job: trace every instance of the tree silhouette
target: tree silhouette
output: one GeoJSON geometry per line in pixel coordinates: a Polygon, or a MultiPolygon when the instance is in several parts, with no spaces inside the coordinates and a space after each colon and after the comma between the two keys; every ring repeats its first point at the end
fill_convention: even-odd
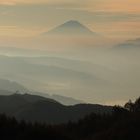
{"type": "Polygon", "coordinates": [[[134,104],[130,99],[124,106],[124,108],[131,112],[135,111],[134,110],[134,104]]]}
{"type": "Polygon", "coordinates": [[[93,113],[78,121],[79,122],[74,122],[70,121],[66,124],[51,125],[43,124],[42,124],[38,122],[34,123],[23,121],[25,120],[19,121],[18,121],[13,117],[8,117],[4,114],[0,114],[0,139],[3,140],[9,139],[22,140],[28,139],[33,140],[65,140],[139,140],[140,138],[140,98],[138,98],[133,104],[132,101],[127,102],[124,107],[118,106],[114,106],[112,112],[112,114],[104,114],[102,115],[93,113]]]}

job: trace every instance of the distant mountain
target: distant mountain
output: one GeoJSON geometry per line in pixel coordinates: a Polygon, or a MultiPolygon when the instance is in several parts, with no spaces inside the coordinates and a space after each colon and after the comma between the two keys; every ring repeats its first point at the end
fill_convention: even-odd
{"type": "Polygon", "coordinates": [[[126,42],[119,44],[114,47],[116,49],[122,49],[120,50],[125,49],[125,50],[128,49],[140,49],[140,38],[138,38],[134,40],[127,40],[126,42]]]}
{"type": "Polygon", "coordinates": [[[0,90],[5,91],[9,91],[9,93],[12,92],[20,92],[21,93],[28,92],[28,90],[23,86],[14,81],[7,80],[3,79],[0,79],[0,90]]]}
{"type": "Polygon", "coordinates": [[[74,105],[82,103],[83,103],[85,102],[77,99],[75,99],[71,97],[69,97],[58,95],[54,94],[56,95],[52,95],[45,93],[37,92],[33,91],[35,92],[28,92],[31,93],[34,95],[37,95],[52,99],[53,99],[59,102],[64,105],[74,105]]]}
{"type": "Polygon", "coordinates": [[[93,112],[96,113],[111,113],[112,109],[112,107],[106,106],[97,105],[89,104],[82,104],[71,106],[65,106],[54,100],[46,98],[39,96],[32,95],[26,94],[22,95],[18,94],[13,94],[15,95],[5,96],[0,95],[0,113],[5,113],[10,116],[14,116],[18,119],[21,120],[23,119],[27,121],[31,121],[34,122],[34,121],[51,123],[62,123],[70,121],[75,121],[93,112]]]}
{"type": "Polygon", "coordinates": [[[60,102],[61,103],[65,105],[74,105],[82,103],[84,103],[84,101],[78,100],[71,97],[67,97],[58,95],[54,94],[56,95],[52,95],[51,98],[55,100],[60,102]]]}
{"type": "Polygon", "coordinates": [[[74,20],[69,20],[71,21],[68,21],[63,24],[58,26],[51,30],[47,32],[43,33],[43,35],[98,35],[94,32],[93,32],[85,26],[79,22],[74,20]]]}
{"type": "Polygon", "coordinates": [[[16,82],[8,80],[2,79],[0,79],[0,95],[12,95],[14,93],[30,93],[36,95],[45,97],[56,100],[57,101],[65,105],[72,105],[81,103],[84,101],[77,100],[73,98],[63,96],[57,95],[50,95],[46,93],[44,93],[32,91],[29,90],[20,84],[16,82]]]}

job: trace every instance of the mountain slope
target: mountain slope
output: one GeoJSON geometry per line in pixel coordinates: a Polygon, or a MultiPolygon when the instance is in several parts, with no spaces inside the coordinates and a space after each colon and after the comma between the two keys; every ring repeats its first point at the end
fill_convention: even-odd
{"type": "MultiPolygon", "coordinates": [[[[72,105],[81,103],[84,101],[77,100],[73,98],[63,96],[57,95],[50,95],[46,93],[44,93],[32,91],[29,90],[20,84],[14,81],[7,80],[3,79],[0,79],[0,95],[12,95],[14,93],[20,93],[24,94],[25,93],[30,93],[34,95],[41,96],[51,99],[53,99],[65,105],[72,105]]],[[[33,98],[27,94],[25,94],[24,97],[28,97],[26,99],[30,100],[30,97],[33,98]]],[[[37,98],[35,97],[34,97],[35,99],[34,100],[37,98]]]]}
{"type": "Polygon", "coordinates": [[[27,107],[39,101],[43,101],[45,100],[46,102],[57,103],[58,103],[58,102],[52,99],[46,98],[39,96],[35,95],[23,94],[24,95],[20,94],[12,94],[14,95],[10,95],[4,96],[6,95],[0,95],[0,113],[5,113],[9,115],[16,115],[14,114],[20,111],[18,110],[21,110],[27,106],[27,107]]]}
{"type": "Polygon", "coordinates": [[[37,96],[25,94],[26,95],[13,94],[15,95],[7,96],[0,96],[0,113],[5,113],[11,116],[15,116],[18,120],[25,120],[34,122],[35,121],[42,122],[53,123],[57,124],[58,123],[62,123],[70,121],[75,121],[93,112],[96,113],[111,113],[112,107],[98,105],[88,104],[82,104],[71,106],[65,106],[61,104],[54,100],[37,96]]]}
{"type": "Polygon", "coordinates": [[[82,103],[84,103],[84,101],[80,100],[70,97],[63,96],[55,94],[51,95],[46,93],[31,91],[33,92],[28,92],[34,95],[37,95],[42,96],[46,98],[49,98],[55,100],[64,105],[74,105],[82,103]]]}
{"type": "Polygon", "coordinates": [[[74,20],[69,20],[71,21],[68,21],[63,24],[58,26],[51,30],[47,32],[43,33],[43,35],[97,35],[97,34],[88,29],[88,28],[79,22],[74,20]]]}
{"type": "Polygon", "coordinates": [[[23,86],[14,81],[7,80],[3,79],[0,79],[0,90],[5,90],[13,92],[17,92],[18,91],[22,93],[23,92],[28,92],[28,90],[23,86]]]}
{"type": "Polygon", "coordinates": [[[134,49],[140,49],[140,38],[138,38],[134,40],[128,40],[125,42],[117,45],[113,48],[120,50],[124,50],[131,49],[129,50],[134,49]]]}

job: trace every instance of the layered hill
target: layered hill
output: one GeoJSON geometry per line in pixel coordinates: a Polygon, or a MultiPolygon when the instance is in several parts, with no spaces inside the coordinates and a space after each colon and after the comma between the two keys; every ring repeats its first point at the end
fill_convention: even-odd
{"type": "Polygon", "coordinates": [[[67,106],[63,105],[56,101],[52,99],[44,98],[44,97],[27,94],[22,95],[18,94],[15,94],[7,96],[1,95],[0,98],[0,113],[4,113],[10,116],[14,116],[15,117],[19,120],[23,120],[35,122],[35,121],[40,122],[52,123],[55,124],[60,123],[64,123],[70,121],[76,121],[91,113],[103,114],[104,113],[111,113],[112,107],[99,105],[89,104],[80,104],[71,106],[67,106]]]}

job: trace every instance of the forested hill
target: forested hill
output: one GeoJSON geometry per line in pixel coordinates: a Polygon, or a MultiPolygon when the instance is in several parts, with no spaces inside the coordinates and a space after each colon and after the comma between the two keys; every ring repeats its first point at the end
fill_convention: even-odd
{"type": "Polygon", "coordinates": [[[107,114],[101,115],[93,113],[80,120],[77,122],[70,122],[65,124],[55,125],[49,125],[38,123],[25,123],[25,121],[21,121],[19,122],[15,120],[17,119],[7,117],[4,115],[0,115],[0,130],[1,140],[11,139],[20,140],[18,139],[23,140],[27,139],[32,140],[41,140],[39,139],[46,140],[60,140],[58,139],[65,140],[139,140],[140,138],[140,99],[137,99],[135,103],[129,102],[124,106],[126,107],[116,107],[118,106],[113,107],[113,111],[112,114],[107,114]]]}
{"type": "Polygon", "coordinates": [[[38,122],[45,122],[51,124],[65,123],[69,121],[77,121],[82,118],[83,118],[91,113],[102,114],[111,113],[113,107],[100,105],[90,104],[79,104],[71,106],[67,106],[63,105],[56,101],[55,100],[39,96],[27,94],[14,94],[8,96],[0,95],[0,113],[4,113],[9,116],[13,116],[17,119],[20,120],[24,120],[33,122],[37,121],[38,122]]]}

